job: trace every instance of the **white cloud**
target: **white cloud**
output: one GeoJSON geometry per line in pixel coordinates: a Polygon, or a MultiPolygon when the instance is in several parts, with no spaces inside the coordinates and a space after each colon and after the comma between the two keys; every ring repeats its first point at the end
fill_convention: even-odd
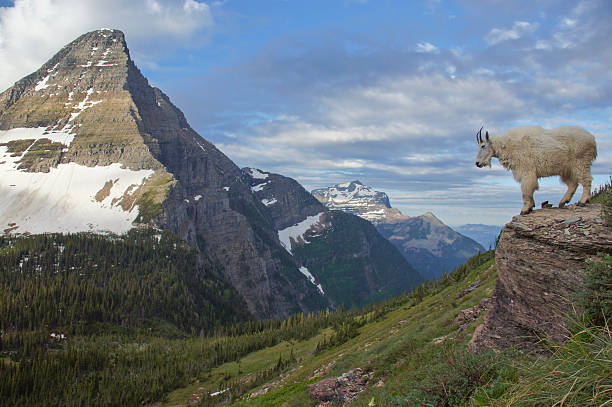
{"type": "Polygon", "coordinates": [[[458,153],[456,147],[471,143],[475,132],[485,118],[490,122],[497,116],[512,111],[521,112],[525,107],[504,84],[479,76],[455,79],[442,74],[429,74],[387,78],[371,86],[359,86],[341,89],[337,93],[318,98],[315,103],[319,109],[311,116],[282,116],[251,127],[235,139],[228,139],[218,146],[239,164],[264,168],[300,179],[306,171],[333,174],[340,172],[385,174],[388,179],[412,179],[420,177],[453,177],[472,169],[473,151],[458,153]],[[455,165],[461,166],[459,172],[455,165]]]}
{"type": "Polygon", "coordinates": [[[494,45],[501,42],[509,40],[515,40],[520,38],[526,34],[530,33],[536,30],[539,24],[535,23],[531,23],[522,21],[515,21],[511,29],[505,29],[495,28],[490,31],[485,37],[485,41],[491,45],[494,45]]]}
{"type": "Polygon", "coordinates": [[[209,12],[209,8],[207,4],[206,3],[202,3],[194,0],[185,0],[183,7],[185,11],[190,13],[193,12],[197,13],[202,12],[208,13],[209,12]]]}
{"type": "Polygon", "coordinates": [[[204,33],[212,27],[213,21],[210,9],[207,4],[193,0],[133,0],[129,2],[118,0],[16,0],[14,6],[0,8],[0,85],[0,91],[10,86],[17,80],[35,70],[62,47],[83,33],[104,27],[121,29],[125,33],[130,45],[154,48],[162,48],[184,46],[193,41],[201,41],[204,33]]]}
{"type": "Polygon", "coordinates": [[[425,53],[439,53],[439,48],[432,44],[428,42],[423,42],[425,43],[419,43],[416,48],[416,52],[425,53]]]}
{"type": "Polygon", "coordinates": [[[574,27],[577,23],[577,19],[565,18],[562,21],[562,26],[567,27],[574,27]]]}

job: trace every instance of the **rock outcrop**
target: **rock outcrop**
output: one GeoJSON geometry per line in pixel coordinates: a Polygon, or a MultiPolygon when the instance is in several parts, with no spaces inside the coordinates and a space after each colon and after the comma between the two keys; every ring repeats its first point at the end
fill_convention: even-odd
{"type": "Polygon", "coordinates": [[[355,368],[338,377],[327,378],[315,383],[308,385],[309,395],[312,399],[322,402],[317,406],[345,405],[355,400],[368,386],[370,379],[370,374],[362,368],[355,368]]]}
{"type": "Polygon", "coordinates": [[[537,344],[542,340],[563,341],[567,334],[568,320],[573,312],[572,298],[582,281],[587,259],[601,253],[612,253],[612,228],[605,226],[601,214],[601,207],[597,204],[590,204],[583,207],[571,206],[564,209],[542,209],[524,216],[517,216],[503,228],[496,252],[496,265],[498,273],[498,280],[492,297],[493,305],[484,322],[475,332],[471,342],[476,350],[485,347],[499,348],[513,346],[536,352],[543,350],[537,344]]]}

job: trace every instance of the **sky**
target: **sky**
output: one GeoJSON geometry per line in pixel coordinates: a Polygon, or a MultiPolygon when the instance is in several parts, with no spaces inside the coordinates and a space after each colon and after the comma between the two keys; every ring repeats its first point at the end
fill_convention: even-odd
{"type": "MultiPolygon", "coordinates": [[[[115,28],[124,31],[132,57],[153,86],[160,87],[185,114],[192,127],[239,165],[257,168],[295,178],[308,190],[356,180],[388,194],[392,205],[411,217],[431,211],[448,225],[475,223],[503,225],[522,209],[520,185],[493,159],[492,168],[475,168],[476,149],[475,134],[482,125],[492,134],[501,134],[518,125],[537,125],[546,128],[578,124],[596,136],[599,155],[592,168],[595,186],[610,181],[612,165],[612,0],[555,1],[551,0],[415,0],[221,0],[211,1],[189,0],[0,0],[0,91],[35,70],[63,46],[83,33],[100,28],[115,28]]],[[[557,204],[566,189],[557,177],[540,180],[540,190],[535,193],[536,205],[545,200],[557,204]]],[[[579,187],[574,202],[581,196],[579,187]]]]}

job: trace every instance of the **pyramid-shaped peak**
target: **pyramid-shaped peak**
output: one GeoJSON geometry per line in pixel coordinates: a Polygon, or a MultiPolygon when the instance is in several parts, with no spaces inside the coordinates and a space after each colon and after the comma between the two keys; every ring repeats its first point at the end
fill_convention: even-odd
{"type": "Polygon", "coordinates": [[[66,62],[69,66],[71,62],[89,67],[94,66],[100,67],[111,66],[109,60],[118,54],[125,54],[129,60],[129,52],[125,40],[125,35],[121,30],[104,28],[98,30],[92,31],[82,35],[61,49],[50,62],[57,57],[69,58],[66,62]],[[107,61],[106,64],[99,61],[107,61]],[[91,61],[91,65],[87,64],[91,61]]]}
{"type": "Polygon", "coordinates": [[[105,28],[101,28],[84,34],[79,37],[71,42],[66,46],[68,47],[89,42],[125,42],[125,37],[124,33],[120,30],[116,29],[105,28]]]}
{"type": "Polygon", "coordinates": [[[71,115],[91,104],[102,100],[105,92],[120,92],[131,88],[127,83],[136,81],[148,87],[148,82],[142,76],[131,60],[123,32],[119,30],[105,28],[86,33],[66,45],[36,71],[18,81],[10,88],[0,94],[0,115],[5,116],[0,126],[6,129],[14,127],[47,126],[51,124],[65,126],[71,115]],[[30,99],[27,106],[16,107],[20,100],[30,99]]]}
{"type": "Polygon", "coordinates": [[[426,219],[430,222],[433,222],[440,225],[446,225],[430,211],[429,211],[424,214],[419,216],[419,218],[426,219]]]}
{"type": "MultiPolygon", "coordinates": [[[[95,72],[103,74],[113,67],[125,67],[130,60],[129,51],[126,44],[124,35],[122,31],[114,29],[103,28],[82,35],[66,45],[36,71],[16,83],[21,87],[35,84],[37,92],[46,89],[53,94],[56,89],[50,88],[55,81],[60,88],[65,85],[58,82],[60,78],[67,82],[66,78],[62,78],[64,72],[78,71],[81,78],[95,72]]],[[[78,81],[69,81],[73,83],[78,81]]]]}

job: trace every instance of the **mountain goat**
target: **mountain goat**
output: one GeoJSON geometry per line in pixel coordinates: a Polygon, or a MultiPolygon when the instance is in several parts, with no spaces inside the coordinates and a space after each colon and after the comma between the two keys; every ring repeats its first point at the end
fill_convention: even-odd
{"type": "Polygon", "coordinates": [[[477,134],[477,142],[479,147],[476,163],[476,167],[490,166],[492,157],[496,157],[504,168],[511,171],[515,180],[521,184],[522,197],[524,205],[521,211],[521,215],[529,213],[535,205],[533,194],[538,188],[538,178],[559,175],[568,188],[558,207],[564,207],[571,199],[579,183],[584,187],[579,204],[585,204],[590,198],[590,191],[592,178],[590,168],[597,155],[597,150],[594,136],[582,128],[570,126],[548,130],[535,126],[512,128],[504,135],[495,135],[490,137],[487,130],[484,141],[482,137],[482,127],[477,134]]]}

